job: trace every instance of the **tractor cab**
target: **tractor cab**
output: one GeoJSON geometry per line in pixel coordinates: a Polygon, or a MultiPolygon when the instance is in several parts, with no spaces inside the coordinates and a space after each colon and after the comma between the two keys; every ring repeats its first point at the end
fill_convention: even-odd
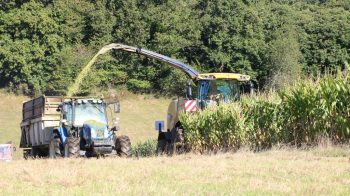
{"type": "Polygon", "coordinates": [[[75,100],[71,100],[63,102],[61,106],[62,110],[62,123],[65,125],[73,127],[83,127],[84,124],[89,123],[97,124],[106,128],[107,130],[108,124],[106,107],[106,103],[102,100],[96,99],[77,99],[75,100]]]}
{"type": "MultiPolygon", "coordinates": [[[[92,151],[92,146],[94,149],[94,151],[102,150],[101,154],[102,153],[111,153],[112,149],[114,146],[115,133],[113,132],[118,130],[117,125],[110,129],[109,125],[107,107],[108,109],[108,104],[102,99],[70,99],[65,101],[60,105],[61,113],[61,127],[60,132],[61,140],[65,143],[66,139],[71,136],[78,138],[80,138],[80,150],[88,151],[92,151]]],[[[115,125],[118,123],[114,121],[115,125]]]]}

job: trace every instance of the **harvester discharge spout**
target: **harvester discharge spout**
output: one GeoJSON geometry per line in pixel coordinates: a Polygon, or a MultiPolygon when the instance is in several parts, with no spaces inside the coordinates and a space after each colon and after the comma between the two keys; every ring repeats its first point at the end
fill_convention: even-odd
{"type": "Polygon", "coordinates": [[[186,64],[179,61],[155,52],[144,49],[126,45],[114,43],[112,43],[101,48],[98,52],[92,59],[83,69],[79,74],[74,83],[68,90],[67,96],[69,97],[74,95],[78,90],[81,83],[84,77],[87,75],[95,61],[96,61],[98,56],[104,54],[109,51],[114,49],[115,50],[120,50],[132,53],[143,55],[150,58],[156,59],[162,62],[164,62],[176,68],[180,69],[184,72],[193,80],[197,78],[199,74],[197,70],[186,64]]]}

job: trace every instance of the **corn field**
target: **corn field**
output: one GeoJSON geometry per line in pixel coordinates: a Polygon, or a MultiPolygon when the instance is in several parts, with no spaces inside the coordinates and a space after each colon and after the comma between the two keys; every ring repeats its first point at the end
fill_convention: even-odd
{"type": "Polygon", "coordinates": [[[350,75],[347,73],[342,73],[335,76],[326,76],[315,81],[304,80],[297,84],[287,90],[280,91],[268,96],[258,96],[251,98],[244,98],[240,102],[219,106],[209,108],[203,111],[191,114],[181,114],[180,120],[185,130],[185,138],[188,148],[195,151],[203,151],[234,150],[242,146],[248,146],[256,150],[266,149],[279,144],[283,144],[294,145],[298,147],[302,145],[315,145],[324,140],[329,140],[336,144],[343,143],[348,143],[350,138],[350,75]]]}

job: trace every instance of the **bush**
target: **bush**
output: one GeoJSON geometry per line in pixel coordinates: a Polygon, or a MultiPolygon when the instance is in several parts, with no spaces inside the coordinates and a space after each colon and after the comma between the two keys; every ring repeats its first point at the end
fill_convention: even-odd
{"type": "Polygon", "coordinates": [[[134,92],[146,92],[150,90],[151,86],[150,82],[148,81],[139,80],[135,79],[131,79],[127,82],[127,86],[128,90],[130,90],[134,92]]]}
{"type": "Polygon", "coordinates": [[[154,156],[156,155],[157,141],[155,140],[148,140],[142,143],[139,143],[132,147],[132,156],[141,157],[147,157],[154,156]]]}

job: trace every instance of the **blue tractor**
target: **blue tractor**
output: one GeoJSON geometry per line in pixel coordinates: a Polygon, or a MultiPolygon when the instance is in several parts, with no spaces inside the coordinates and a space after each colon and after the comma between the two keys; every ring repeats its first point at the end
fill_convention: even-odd
{"type": "Polygon", "coordinates": [[[22,133],[21,142],[21,147],[24,148],[24,154],[25,158],[31,157],[73,157],[84,156],[88,157],[95,156],[116,155],[128,157],[131,153],[131,143],[128,136],[117,136],[116,132],[119,128],[117,120],[119,118],[114,118],[113,122],[109,122],[114,113],[118,113],[120,109],[119,101],[114,103],[114,110],[107,106],[113,103],[107,103],[104,99],[88,98],[67,98],[42,96],[24,103],[23,112],[23,120],[21,124],[22,133]]]}

